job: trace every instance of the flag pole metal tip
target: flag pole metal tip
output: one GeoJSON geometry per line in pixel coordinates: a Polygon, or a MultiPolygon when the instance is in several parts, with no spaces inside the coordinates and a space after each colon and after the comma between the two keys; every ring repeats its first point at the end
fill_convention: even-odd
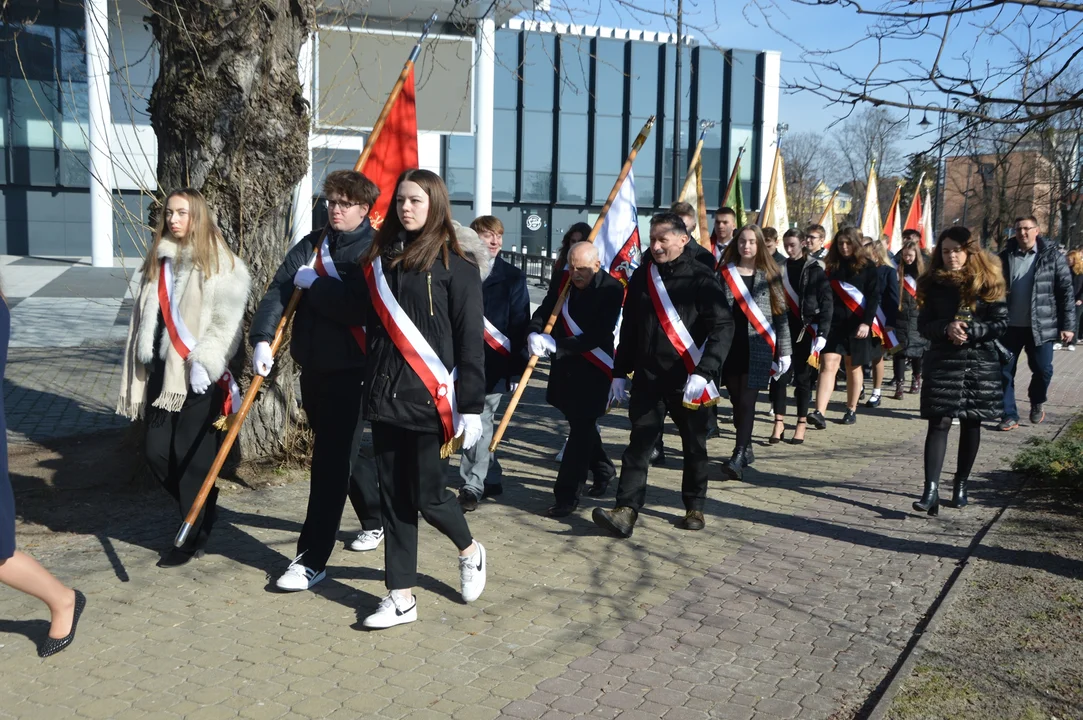
{"type": "Polygon", "coordinates": [[[185,521],[180,528],[174,541],[174,546],[177,548],[181,548],[185,543],[192,528],[191,524],[185,521]]]}

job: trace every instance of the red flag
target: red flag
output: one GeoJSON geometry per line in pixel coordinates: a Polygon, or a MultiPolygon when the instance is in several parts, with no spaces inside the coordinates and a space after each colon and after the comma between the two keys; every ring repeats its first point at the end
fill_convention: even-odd
{"type": "Polygon", "coordinates": [[[401,91],[390,111],[380,134],[375,141],[370,155],[361,171],[380,188],[380,195],[368,214],[374,229],[379,229],[393,204],[396,181],[405,170],[419,167],[414,72],[411,67],[401,91]]]}
{"type": "Polygon", "coordinates": [[[926,249],[927,245],[926,232],[922,220],[922,206],[919,192],[920,186],[915,191],[914,197],[909,209],[904,228],[904,230],[915,230],[919,232],[921,236],[920,245],[921,249],[926,249]]]}

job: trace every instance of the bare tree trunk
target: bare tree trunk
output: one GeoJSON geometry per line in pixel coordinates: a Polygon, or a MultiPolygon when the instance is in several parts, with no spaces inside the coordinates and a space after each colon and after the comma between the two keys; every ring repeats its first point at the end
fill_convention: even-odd
{"type": "MultiPolygon", "coordinates": [[[[305,173],[308,162],[309,109],[303,97],[297,71],[299,50],[314,22],[314,0],[149,0],[150,23],[160,50],[160,68],[150,101],[151,121],[158,141],[158,182],[161,193],[190,186],[203,192],[229,245],[248,263],[254,281],[246,324],[287,249],[292,189],[305,173]]],[[[294,389],[296,370],[286,353],[280,353],[273,374],[251,411],[239,438],[242,458],[251,459],[279,454],[296,415],[294,389]]],[[[250,377],[248,344],[231,365],[240,379],[250,377]]]]}

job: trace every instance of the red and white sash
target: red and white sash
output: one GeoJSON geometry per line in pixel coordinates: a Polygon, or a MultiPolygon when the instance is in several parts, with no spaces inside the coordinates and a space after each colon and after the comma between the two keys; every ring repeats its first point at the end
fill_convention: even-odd
{"type": "Polygon", "coordinates": [[[455,439],[459,416],[455,394],[455,372],[447,369],[439,357],[400,305],[391,290],[382,270],[382,260],[378,257],[370,264],[364,266],[363,272],[370,291],[372,305],[394,345],[410,367],[419,377],[432,397],[440,419],[445,443],[455,439]]]}
{"type": "MultiPolygon", "coordinates": [[[[865,306],[865,298],[859,289],[847,282],[831,279],[831,286],[850,311],[856,315],[860,315],[865,306]]],[[[878,307],[872,324],[871,331],[874,336],[880,339],[886,350],[891,350],[899,345],[893,331],[886,333],[886,319],[881,308],[878,307]]]]}
{"type": "MultiPolygon", "coordinates": [[[[325,237],[321,243],[319,250],[315,257],[314,268],[318,275],[322,277],[330,277],[340,281],[341,280],[329,251],[329,240],[325,237]]],[[[367,340],[366,331],[363,326],[350,326],[349,330],[363,353],[367,353],[367,340]]]]}
{"type": "Polygon", "coordinates": [[[903,277],[905,289],[911,297],[916,299],[917,295],[917,282],[916,278],[905,274],[903,277]]]}
{"type": "MultiPolygon", "coordinates": [[[[802,319],[800,310],[799,299],[788,278],[787,272],[783,269],[781,274],[782,276],[782,282],[786,295],[787,304],[791,313],[800,321],[802,319]]],[[[815,323],[811,323],[805,326],[804,330],[813,341],[818,337],[818,327],[815,323]]],[[[819,352],[810,352],[810,359],[809,363],[815,367],[819,368],[819,352]]]]}
{"type": "MultiPolygon", "coordinates": [[[[701,360],[704,348],[696,346],[691,335],[669,296],[656,265],[651,262],[650,269],[651,281],[648,285],[648,291],[661,326],[666,336],[680,356],[689,375],[693,373],[701,360]]],[[[689,405],[693,408],[714,405],[720,401],[720,393],[714,380],[710,380],[702,395],[689,405]]]]}
{"type": "Polygon", "coordinates": [[[510,339],[502,333],[488,319],[483,317],[484,325],[484,338],[486,343],[495,351],[506,357],[510,357],[511,351],[511,346],[510,339]]]}
{"type": "MultiPolygon", "coordinates": [[[[599,348],[596,348],[582,353],[583,357],[600,369],[605,373],[608,378],[612,379],[613,365],[613,358],[599,348]]],[[[562,305],[561,312],[561,316],[566,332],[569,336],[578,336],[582,334],[582,330],[571,316],[568,310],[568,303],[566,300],[562,305]]]]}
{"type": "MultiPolygon", "coordinates": [[[[752,298],[746,285],[737,271],[735,264],[731,263],[723,267],[721,271],[723,278],[741,309],[750,323],[760,336],[768,345],[773,358],[775,354],[777,341],[775,330],[771,323],[764,315],[752,298]]],[[[771,376],[775,374],[772,369],[771,376]]]]}
{"type": "MultiPolygon", "coordinates": [[[[160,308],[163,316],[164,324],[174,350],[186,361],[189,355],[197,347],[197,340],[185,325],[177,304],[178,300],[174,294],[174,278],[171,259],[162,258],[157,288],[160,308]]],[[[229,370],[227,369],[215,383],[223,390],[222,416],[228,417],[239,410],[242,401],[239,387],[229,370]]]]}

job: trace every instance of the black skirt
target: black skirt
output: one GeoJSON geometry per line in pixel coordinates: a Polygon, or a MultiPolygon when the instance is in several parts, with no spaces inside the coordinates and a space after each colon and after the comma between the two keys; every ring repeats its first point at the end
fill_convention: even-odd
{"type": "Polygon", "coordinates": [[[849,356],[853,366],[870,364],[878,361],[882,355],[878,352],[879,340],[874,338],[870,330],[869,336],[862,339],[851,336],[845,327],[836,329],[834,326],[827,338],[826,345],[823,352],[849,356]]]}

